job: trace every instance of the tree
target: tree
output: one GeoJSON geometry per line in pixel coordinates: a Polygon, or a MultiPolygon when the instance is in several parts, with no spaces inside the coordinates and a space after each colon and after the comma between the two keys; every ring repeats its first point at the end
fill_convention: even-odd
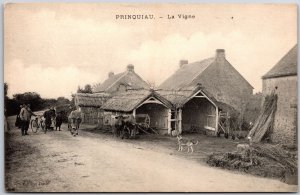
{"type": "Polygon", "coordinates": [[[70,104],[70,100],[64,97],[58,97],[56,101],[57,101],[57,105],[70,104]]]}
{"type": "Polygon", "coordinates": [[[83,89],[79,86],[78,85],[77,93],[93,93],[92,90],[92,86],[90,84],[86,84],[83,89]]]}
{"type": "Polygon", "coordinates": [[[34,111],[38,110],[43,108],[43,100],[39,94],[35,92],[26,92],[22,94],[14,94],[13,97],[19,105],[24,104],[29,104],[31,105],[31,109],[34,111]]]}
{"type": "Polygon", "coordinates": [[[84,88],[84,92],[87,93],[93,93],[92,90],[92,86],[90,84],[86,84],[84,88]]]}

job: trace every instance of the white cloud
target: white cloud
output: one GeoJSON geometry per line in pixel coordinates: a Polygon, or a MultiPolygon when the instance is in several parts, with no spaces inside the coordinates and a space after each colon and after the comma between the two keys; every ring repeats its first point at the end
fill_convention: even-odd
{"type": "Polygon", "coordinates": [[[80,70],[74,66],[70,66],[58,68],[49,67],[45,68],[39,65],[33,65],[25,67],[20,60],[16,60],[9,64],[5,68],[5,82],[8,82],[9,86],[9,97],[16,93],[22,93],[32,91],[39,93],[43,98],[56,98],[60,96],[63,96],[67,98],[71,98],[71,94],[76,92],[78,85],[83,86],[89,83],[96,83],[98,80],[97,75],[87,72],[80,70]]]}
{"type": "Polygon", "coordinates": [[[140,72],[142,76],[145,80],[154,81],[158,85],[177,70],[179,66],[179,60],[186,59],[191,63],[215,56],[215,50],[220,48],[225,49],[227,59],[254,88],[255,92],[261,91],[261,77],[293,46],[293,42],[291,41],[292,45],[285,42],[275,43],[277,47],[274,46],[274,38],[270,36],[259,36],[249,42],[250,37],[246,34],[239,31],[234,31],[230,33],[226,33],[214,32],[209,34],[205,34],[201,32],[195,32],[190,37],[186,37],[179,34],[171,34],[159,41],[148,40],[142,43],[139,48],[132,50],[128,57],[128,61],[131,61],[139,66],[140,72]]]}
{"type": "MultiPolygon", "coordinates": [[[[296,26],[291,25],[296,17],[296,12],[278,7],[273,15],[265,14],[269,10],[273,10],[272,6],[262,6],[260,10],[249,7],[242,6],[235,9],[229,10],[222,6],[218,7],[219,11],[211,12],[211,7],[199,6],[195,12],[197,19],[192,21],[167,21],[154,23],[145,21],[114,21],[114,14],[121,11],[117,9],[108,9],[104,6],[86,5],[67,5],[61,6],[49,5],[33,5],[13,7],[5,11],[5,79],[9,84],[10,94],[28,91],[35,91],[46,97],[69,96],[71,92],[75,92],[78,85],[97,82],[103,82],[107,77],[109,70],[118,73],[124,71],[127,64],[131,63],[135,65],[135,69],[145,80],[154,81],[158,85],[177,70],[179,60],[186,59],[190,62],[198,61],[215,55],[215,49],[220,48],[225,49],[227,58],[236,69],[259,91],[261,87],[261,76],[269,70],[296,42],[296,26]],[[235,22],[231,20],[228,15],[234,14],[235,22]],[[263,16],[264,20],[259,20],[263,16]]],[[[132,8],[125,7],[118,7],[125,11],[132,8]]],[[[154,13],[160,9],[153,8],[154,13]]],[[[146,6],[145,11],[150,9],[146,6]]]]}

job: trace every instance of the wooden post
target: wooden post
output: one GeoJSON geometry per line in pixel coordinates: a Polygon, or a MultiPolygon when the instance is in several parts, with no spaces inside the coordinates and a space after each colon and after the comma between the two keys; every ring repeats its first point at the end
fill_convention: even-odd
{"type": "Polygon", "coordinates": [[[133,113],[133,117],[136,118],[136,109],[134,109],[132,115],[133,113]]]}
{"type": "Polygon", "coordinates": [[[216,121],[215,134],[217,134],[218,130],[219,116],[219,111],[217,105],[216,107],[216,121]]]}
{"type": "Polygon", "coordinates": [[[180,135],[182,132],[182,109],[179,109],[178,112],[178,129],[180,135]]]}
{"type": "Polygon", "coordinates": [[[167,122],[168,134],[171,135],[171,109],[168,109],[168,115],[167,122]]]}

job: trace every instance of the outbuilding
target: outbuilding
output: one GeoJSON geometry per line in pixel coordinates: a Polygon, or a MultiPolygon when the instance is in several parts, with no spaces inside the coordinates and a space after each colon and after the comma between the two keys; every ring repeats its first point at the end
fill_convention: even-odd
{"type": "Polygon", "coordinates": [[[277,142],[285,144],[297,144],[297,45],[295,45],[286,55],[282,57],[276,65],[262,77],[262,83],[263,85],[262,90],[263,96],[269,95],[274,92],[278,98],[277,103],[277,107],[275,115],[273,128],[270,137],[272,142],[277,142]]]}
{"type": "Polygon", "coordinates": [[[249,83],[226,59],[224,49],[217,49],[214,57],[191,63],[186,60],[181,60],[179,64],[179,69],[158,87],[158,93],[160,93],[176,107],[175,112],[176,129],[181,133],[183,131],[188,131],[195,128],[205,131],[206,130],[210,130],[212,134],[216,134],[219,130],[220,124],[220,117],[222,114],[220,110],[228,114],[229,110],[235,110],[241,113],[245,110],[249,98],[253,93],[253,88],[249,83]]]}
{"type": "Polygon", "coordinates": [[[110,112],[114,115],[120,115],[127,114],[132,116],[137,119],[136,123],[139,123],[138,119],[141,115],[145,116],[145,115],[149,116],[149,126],[153,129],[157,130],[160,134],[166,134],[170,129],[170,122],[172,105],[163,97],[154,91],[152,90],[128,90],[128,91],[121,93],[115,95],[109,99],[103,104],[101,108],[106,112],[110,112]]]}

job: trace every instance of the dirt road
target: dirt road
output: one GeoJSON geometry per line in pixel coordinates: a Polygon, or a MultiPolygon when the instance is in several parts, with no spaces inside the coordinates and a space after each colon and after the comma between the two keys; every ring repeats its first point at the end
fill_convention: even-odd
{"type": "MultiPolygon", "coordinates": [[[[6,150],[10,152],[6,161],[6,187],[8,191],[12,191],[57,192],[117,192],[121,191],[126,192],[132,192],[136,191],[141,192],[173,192],[177,191],[186,192],[241,192],[248,191],[263,192],[296,191],[298,186],[288,185],[276,180],[255,177],[253,176],[235,173],[205,166],[194,161],[184,159],[170,153],[162,152],[158,150],[154,150],[152,146],[148,144],[138,144],[138,140],[134,141],[121,141],[110,136],[104,135],[98,135],[88,132],[80,132],[79,137],[73,137],[65,130],[60,132],[53,131],[46,134],[40,133],[35,134],[30,132],[30,136],[21,136],[19,130],[13,129],[8,134],[9,145],[6,150]]],[[[173,153],[177,152],[175,147],[173,153]]]]}

